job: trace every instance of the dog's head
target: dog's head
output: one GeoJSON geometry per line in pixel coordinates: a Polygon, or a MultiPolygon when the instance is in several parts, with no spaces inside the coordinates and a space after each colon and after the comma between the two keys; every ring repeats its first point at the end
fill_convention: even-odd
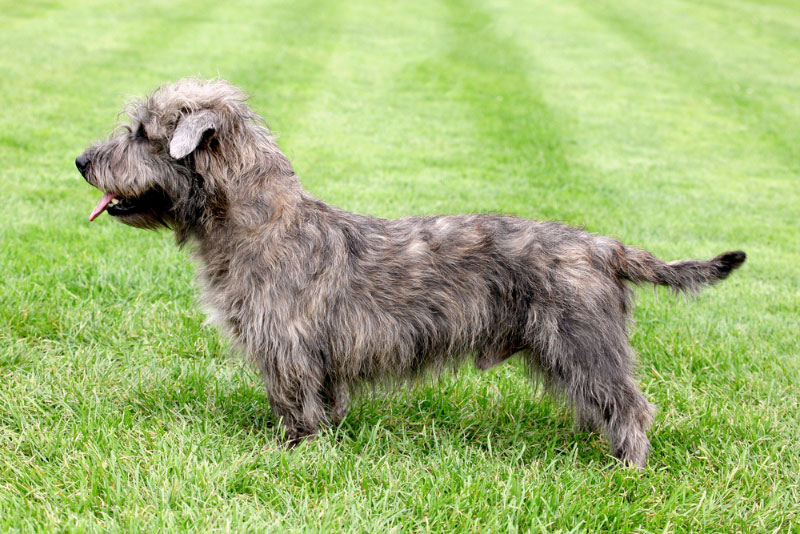
{"type": "Polygon", "coordinates": [[[224,216],[226,183],[233,176],[240,176],[259,164],[258,158],[264,147],[277,149],[261,119],[244,103],[247,97],[242,91],[226,82],[185,79],[174,84],[162,86],[143,101],[134,101],[126,109],[127,122],[118,128],[109,140],[90,147],[76,159],[76,166],[89,183],[105,193],[89,217],[91,221],[105,211],[121,222],[140,228],[172,227],[185,233],[210,218],[224,216]]]}

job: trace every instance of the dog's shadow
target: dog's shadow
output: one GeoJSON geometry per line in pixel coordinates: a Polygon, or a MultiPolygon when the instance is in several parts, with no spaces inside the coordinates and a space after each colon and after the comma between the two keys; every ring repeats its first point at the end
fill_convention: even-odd
{"type": "MultiPolygon", "coordinates": [[[[605,465],[614,461],[607,455],[607,448],[598,435],[576,430],[570,413],[560,403],[534,391],[528,383],[513,384],[514,392],[507,383],[501,388],[487,376],[477,380],[450,376],[434,384],[420,384],[407,388],[363,393],[354,399],[347,417],[342,422],[323,431],[320,437],[299,447],[323,447],[332,445],[352,454],[366,454],[411,451],[416,455],[435,456],[451,450],[526,464],[560,462],[605,465]]],[[[211,374],[199,370],[179,380],[178,388],[168,388],[161,380],[141,383],[129,399],[145,419],[178,419],[199,422],[209,419],[219,432],[231,440],[242,440],[244,434],[275,448],[280,441],[282,429],[273,415],[265,391],[256,377],[241,372],[227,381],[220,381],[211,374]]]]}
{"type": "Polygon", "coordinates": [[[435,457],[455,451],[464,451],[465,455],[490,456],[508,463],[521,464],[561,462],[596,463],[603,465],[615,462],[607,455],[607,448],[598,435],[574,429],[571,415],[564,407],[545,396],[531,394],[527,400],[505,398],[493,403],[475,403],[445,392],[414,388],[406,392],[358,398],[345,420],[327,432],[343,446],[358,452],[362,449],[413,451],[415,455],[431,456],[435,457]]]}

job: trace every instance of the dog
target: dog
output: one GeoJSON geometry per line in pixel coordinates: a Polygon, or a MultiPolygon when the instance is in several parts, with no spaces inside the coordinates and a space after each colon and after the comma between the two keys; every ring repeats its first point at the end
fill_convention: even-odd
{"type": "Polygon", "coordinates": [[[566,225],[491,214],[413,217],[391,220],[350,213],[323,203],[306,192],[263,121],[246,103],[247,97],[239,88],[220,80],[185,79],[156,89],[148,98],[128,105],[129,123],[117,129],[110,139],[90,147],[75,162],[87,182],[104,192],[89,221],[106,211],[116,220],[138,228],[172,228],[180,245],[193,242],[205,304],[212,317],[260,370],[272,409],[283,425],[287,442],[292,445],[345,417],[349,400],[361,385],[428,375],[471,358],[478,369],[487,370],[520,352],[530,374],[574,408],[579,427],[602,430],[614,456],[625,464],[643,469],[650,448],[646,433],[655,412],[638,388],[633,376],[634,356],[628,340],[633,284],[648,282],[691,293],[723,279],[746,260],[745,252],[727,252],[709,260],[661,261],[646,251],[566,225]]]}

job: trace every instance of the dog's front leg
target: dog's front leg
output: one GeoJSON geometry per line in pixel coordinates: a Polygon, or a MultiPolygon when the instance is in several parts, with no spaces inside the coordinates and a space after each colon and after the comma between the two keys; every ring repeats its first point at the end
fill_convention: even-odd
{"type": "Polygon", "coordinates": [[[271,408],[284,428],[286,443],[292,447],[304,440],[317,434],[321,427],[329,422],[324,403],[324,373],[319,363],[302,351],[287,351],[265,357],[260,366],[264,379],[271,408]]]}

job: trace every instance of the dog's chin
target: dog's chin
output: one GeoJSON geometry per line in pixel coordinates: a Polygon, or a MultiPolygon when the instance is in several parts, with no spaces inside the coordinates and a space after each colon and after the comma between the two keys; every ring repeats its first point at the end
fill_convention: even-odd
{"type": "Polygon", "coordinates": [[[142,229],[156,229],[169,226],[167,220],[162,214],[152,210],[144,211],[133,213],[129,212],[125,213],[114,213],[109,209],[109,214],[116,220],[130,226],[142,229]]]}
{"type": "Polygon", "coordinates": [[[116,220],[130,226],[145,229],[154,229],[167,226],[169,221],[168,214],[171,207],[171,203],[165,194],[158,189],[152,189],[136,197],[128,197],[114,196],[113,202],[109,203],[105,211],[116,220]]]}

